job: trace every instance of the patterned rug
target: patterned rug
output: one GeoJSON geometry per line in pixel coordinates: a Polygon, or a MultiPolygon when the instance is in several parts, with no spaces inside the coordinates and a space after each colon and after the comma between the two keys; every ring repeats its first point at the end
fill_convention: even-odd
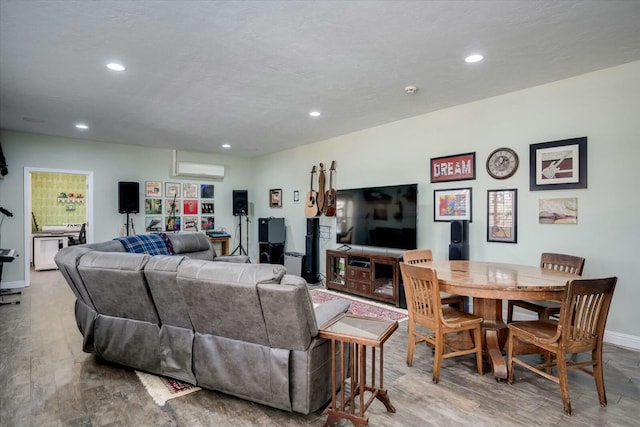
{"type": "Polygon", "coordinates": [[[386,304],[351,296],[346,294],[323,289],[311,289],[310,292],[312,300],[314,304],[320,304],[324,302],[339,299],[347,300],[351,303],[349,311],[354,314],[401,322],[408,319],[408,315],[407,310],[399,308],[386,304]]]}
{"type": "Polygon", "coordinates": [[[196,386],[173,379],[142,372],[138,371],[134,371],[140,380],[149,394],[157,405],[164,406],[167,400],[168,400],[182,396],[201,390],[201,388],[196,386]]]}

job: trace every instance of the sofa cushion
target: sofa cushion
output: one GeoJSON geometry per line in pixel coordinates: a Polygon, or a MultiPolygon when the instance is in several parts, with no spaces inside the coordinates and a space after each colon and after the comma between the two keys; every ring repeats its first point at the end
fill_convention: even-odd
{"type": "Polygon", "coordinates": [[[174,255],[175,253],[171,244],[165,233],[154,233],[150,234],[145,234],[113,238],[122,244],[127,252],[134,253],[140,253],[152,255],[174,255]]]}

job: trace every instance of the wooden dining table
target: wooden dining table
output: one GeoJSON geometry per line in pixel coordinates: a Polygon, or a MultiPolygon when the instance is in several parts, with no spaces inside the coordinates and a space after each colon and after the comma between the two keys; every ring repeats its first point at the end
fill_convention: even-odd
{"type": "Polygon", "coordinates": [[[473,313],[483,318],[483,348],[497,380],[507,379],[507,365],[502,352],[508,336],[508,329],[502,317],[502,300],[561,300],[568,282],[580,276],[534,266],[492,262],[452,260],[435,260],[419,264],[435,268],[439,281],[441,291],[466,296],[473,298],[473,313]]]}

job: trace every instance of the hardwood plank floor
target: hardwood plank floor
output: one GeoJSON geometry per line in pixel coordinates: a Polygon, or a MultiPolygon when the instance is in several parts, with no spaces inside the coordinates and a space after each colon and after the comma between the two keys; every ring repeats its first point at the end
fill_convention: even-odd
{"type": "MultiPolygon", "coordinates": [[[[81,351],[81,339],[73,316],[74,296],[58,271],[32,272],[32,285],[23,291],[20,304],[0,306],[0,426],[302,426],[322,426],[326,418],[322,411],[306,416],[284,412],[212,391],[204,390],[169,401],[162,407],[155,404],[131,369],[108,363],[81,351]]],[[[514,385],[496,382],[490,372],[481,377],[476,374],[473,356],[444,361],[439,385],[431,383],[432,361],[431,351],[422,345],[417,348],[412,368],[405,366],[407,333],[405,321],[384,347],[385,384],[397,413],[386,413],[383,404],[375,401],[367,412],[370,426],[515,426],[519,425],[570,426],[637,426],[640,415],[640,353],[610,345],[605,346],[605,380],[609,405],[604,408],[599,407],[593,378],[579,372],[572,372],[570,387],[574,416],[563,415],[559,386],[527,371],[518,369],[514,385]]],[[[339,426],[350,426],[348,422],[342,421],[339,426]]]]}

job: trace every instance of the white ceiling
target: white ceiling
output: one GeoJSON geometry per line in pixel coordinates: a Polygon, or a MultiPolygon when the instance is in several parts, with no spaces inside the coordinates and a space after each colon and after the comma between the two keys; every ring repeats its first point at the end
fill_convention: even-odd
{"type": "Polygon", "coordinates": [[[224,152],[220,144],[230,142],[229,154],[248,157],[257,156],[456,105],[557,80],[640,59],[640,0],[488,1],[30,1],[0,0],[0,128],[109,142],[207,152],[224,152]],[[104,68],[108,61],[121,61],[128,69],[122,74],[104,68]],[[474,65],[462,61],[470,53],[482,53],[486,60],[474,65]],[[79,120],[88,123],[90,130],[79,131],[72,126],[79,120]],[[415,84],[420,90],[409,96],[403,88],[415,84]],[[308,112],[317,109],[323,114],[318,118],[310,118],[308,112]]]}

